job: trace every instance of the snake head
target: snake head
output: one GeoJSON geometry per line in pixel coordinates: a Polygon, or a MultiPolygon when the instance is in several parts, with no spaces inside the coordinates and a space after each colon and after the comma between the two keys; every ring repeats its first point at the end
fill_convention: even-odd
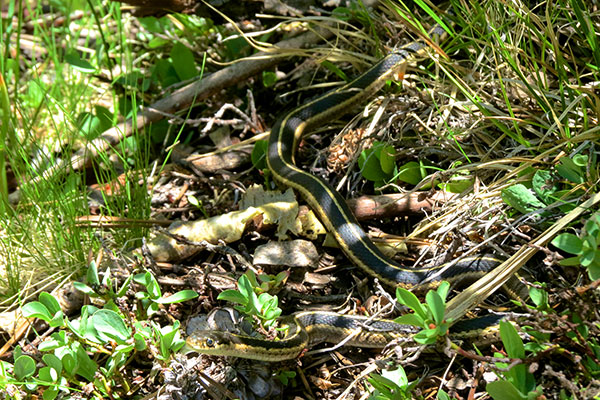
{"type": "Polygon", "coordinates": [[[189,336],[187,337],[185,346],[180,350],[184,353],[195,352],[206,354],[219,354],[219,349],[221,345],[230,342],[226,339],[227,335],[225,332],[219,332],[199,330],[194,332],[189,336]]]}

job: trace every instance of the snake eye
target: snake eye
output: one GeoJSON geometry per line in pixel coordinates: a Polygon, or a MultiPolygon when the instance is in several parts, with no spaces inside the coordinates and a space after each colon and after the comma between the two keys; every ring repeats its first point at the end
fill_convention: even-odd
{"type": "Polygon", "coordinates": [[[210,347],[214,347],[215,346],[215,342],[214,340],[210,338],[206,338],[205,342],[206,346],[210,347]]]}

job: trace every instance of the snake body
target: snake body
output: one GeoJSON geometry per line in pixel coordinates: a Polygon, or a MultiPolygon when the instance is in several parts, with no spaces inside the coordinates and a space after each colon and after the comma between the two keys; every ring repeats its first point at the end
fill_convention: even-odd
{"type": "MultiPolygon", "coordinates": [[[[369,98],[389,80],[401,73],[407,62],[425,52],[427,45],[425,40],[419,39],[393,51],[356,79],[313,100],[309,101],[279,118],[272,128],[267,151],[267,163],[276,181],[297,190],[315,212],[350,260],[365,271],[390,286],[430,288],[438,285],[441,280],[452,281],[479,277],[502,262],[492,256],[477,256],[464,258],[447,269],[445,264],[434,268],[406,268],[384,256],[368,237],[348,207],[344,198],[324,180],[302,170],[295,165],[294,154],[301,136],[328,121],[334,120],[369,98]]],[[[202,353],[233,356],[268,361],[279,361],[297,357],[306,348],[319,342],[325,341],[337,343],[354,331],[354,336],[345,344],[366,347],[382,347],[393,339],[407,338],[416,332],[415,328],[385,320],[372,320],[359,316],[346,316],[327,312],[307,311],[294,314],[281,321],[289,326],[286,336],[279,340],[269,341],[229,332],[211,331],[195,331],[187,339],[188,348],[202,353]]],[[[479,335],[484,328],[459,325],[456,329],[462,336],[479,335]]],[[[429,36],[445,36],[445,31],[438,24],[429,32],[429,36]]]]}
{"type": "MultiPolygon", "coordinates": [[[[195,331],[185,340],[188,350],[211,355],[228,356],[272,362],[278,362],[297,358],[307,349],[315,345],[325,342],[365,348],[382,348],[394,340],[408,342],[419,329],[414,326],[399,324],[391,320],[375,319],[369,317],[352,315],[343,315],[332,312],[316,311],[303,311],[284,318],[279,322],[282,327],[288,326],[288,331],[284,338],[276,340],[268,340],[222,331],[195,331]]],[[[480,344],[496,334],[494,327],[503,316],[491,314],[490,315],[467,321],[460,321],[451,328],[451,335],[462,340],[476,338],[480,344]]]]}

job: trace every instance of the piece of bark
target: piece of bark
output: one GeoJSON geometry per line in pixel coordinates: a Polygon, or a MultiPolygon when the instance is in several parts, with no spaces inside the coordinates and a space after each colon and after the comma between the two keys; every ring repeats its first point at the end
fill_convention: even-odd
{"type": "Polygon", "coordinates": [[[176,147],[173,152],[172,157],[173,161],[184,166],[188,167],[192,166],[194,170],[206,173],[215,173],[222,170],[230,171],[250,164],[252,150],[254,145],[245,145],[217,154],[212,154],[208,156],[201,156],[198,154],[191,154],[182,147],[176,147]]]}
{"type": "Polygon", "coordinates": [[[418,192],[407,194],[393,194],[370,196],[363,196],[356,198],[347,200],[348,205],[358,220],[366,220],[378,218],[387,218],[402,215],[409,215],[420,214],[434,210],[442,204],[455,198],[457,194],[441,191],[434,192],[418,192]]]}

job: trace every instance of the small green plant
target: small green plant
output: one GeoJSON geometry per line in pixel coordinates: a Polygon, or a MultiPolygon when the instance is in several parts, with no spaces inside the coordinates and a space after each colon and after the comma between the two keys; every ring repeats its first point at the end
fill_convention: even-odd
{"type": "Polygon", "coordinates": [[[262,74],[262,78],[263,86],[267,88],[274,86],[278,79],[276,73],[272,71],[263,71],[262,74]]]}
{"type": "MultiPolygon", "coordinates": [[[[536,388],[534,376],[528,370],[527,364],[521,363],[514,365],[509,368],[509,364],[501,362],[495,362],[496,367],[507,370],[499,374],[499,380],[487,384],[486,389],[490,395],[495,400],[511,400],[515,399],[531,400],[538,399],[541,395],[541,388],[536,388]]],[[[512,359],[525,359],[525,346],[515,327],[509,322],[505,321],[501,321],[499,326],[500,330],[500,336],[504,346],[507,356],[512,359]]],[[[502,358],[504,355],[500,353],[495,353],[496,357],[502,358]]]]}
{"type": "Polygon", "coordinates": [[[535,305],[535,307],[538,311],[545,312],[553,312],[553,311],[548,302],[548,293],[545,289],[546,283],[534,282],[534,286],[529,287],[529,296],[532,301],[535,305]]]}
{"type": "Polygon", "coordinates": [[[397,301],[413,310],[414,314],[405,314],[394,321],[401,324],[407,324],[423,328],[416,334],[414,338],[417,343],[426,344],[432,344],[436,342],[438,338],[445,336],[447,334],[451,321],[444,319],[446,303],[445,302],[450,286],[449,282],[442,282],[436,290],[431,290],[427,293],[425,304],[421,303],[413,293],[403,288],[397,288],[396,293],[397,301]]]}
{"type": "Polygon", "coordinates": [[[563,233],[555,237],[551,243],[559,249],[575,256],[561,260],[560,264],[566,266],[573,266],[580,265],[587,268],[590,279],[595,280],[600,279],[600,213],[595,213],[585,224],[583,230],[579,236],[569,233],[563,233]]]}
{"type": "Polygon", "coordinates": [[[266,187],[269,187],[271,172],[267,164],[268,140],[258,140],[255,144],[252,151],[251,156],[251,160],[254,167],[262,173],[265,179],[265,183],[266,187]]]}
{"type": "Polygon", "coordinates": [[[595,156],[591,157],[581,154],[575,154],[572,158],[564,157],[560,159],[560,163],[552,170],[528,168],[524,173],[532,173],[532,179],[523,183],[514,184],[502,190],[502,198],[504,202],[523,214],[532,212],[542,209],[555,202],[563,203],[558,208],[563,212],[569,212],[577,205],[566,201],[583,195],[582,186],[589,182],[595,182],[597,178],[595,171],[596,160],[595,156]]]}
{"type": "Polygon", "coordinates": [[[396,151],[394,147],[381,142],[374,142],[372,147],[363,151],[358,159],[358,163],[363,177],[368,180],[374,182],[375,188],[379,188],[389,183],[400,181],[412,185],[417,185],[422,182],[425,183],[418,187],[421,189],[429,189],[432,185],[436,185],[443,190],[455,193],[459,193],[471,187],[474,181],[473,176],[468,171],[464,171],[453,174],[447,182],[441,182],[433,176],[428,181],[429,170],[439,170],[439,168],[433,166],[426,160],[410,161],[398,166],[395,161],[396,151]]]}
{"type": "Polygon", "coordinates": [[[368,399],[371,400],[407,400],[412,398],[412,391],[416,385],[416,381],[409,384],[407,376],[404,370],[400,365],[398,368],[393,370],[383,370],[381,374],[370,374],[367,380],[373,387],[373,389],[368,399]]]}
{"type": "Polygon", "coordinates": [[[296,385],[296,380],[295,382],[296,375],[297,375],[295,371],[285,370],[278,372],[277,377],[284,386],[286,386],[290,385],[293,387],[297,386],[296,385]]]}
{"type": "Polygon", "coordinates": [[[398,169],[395,160],[396,151],[394,147],[381,142],[376,141],[371,148],[363,150],[359,156],[358,163],[361,173],[365,179],[374,182],[375,189],[392,181],[398,173],[398,169]]]}
{"type": "Polygon", "coordinates": [[[262,326],[267,328],[275,326],[277,318],[281,315],[282,310],[278,306],[278,298],[268,293],[267,291],[283,284],[287,278],[287,273],[281,273],[274,277],[263,275],[259,275],[260,285],[253,271],[248,271],[238,279],[238,290],[225,290],[219,294],[218,299],[228,301],[239,305],[233,307],[243,314],[250,317],[256,317],[262,326]]]}
{"type": "Polygon", "coordinates": [[[104,301],[103,309],[90,305],[83,306],[79,318],[71,320],[64,315],[56,298],[49,293],[43,292],[39,295],[39,300],[25,304],[22,308],[22,315],[28,318],[39,318],[58,330],[38,346],[42,354],[42,366],[38,367],[31,357],[21,354],[20,349],[16,349],[14,355],[14,365],[3,364],[5,372],[3,381],[15,383],[23,382],[22,388],[29,392],[40,390],[45,400],[53,400],[61,391],[66,394],[83,389],[90,382],[94,398],[124,398],[130,386],[122,370],[139,351],[150,351],[156,359],[165,362],[185,344],[179,332],[180,322],[161,327],[154,321],[146,322],[146,315],[158,305],[184,301],[198,296],[194,291],[183,291],[167,297],[161,297],[156,279],[148,271],[129,278],[120,286],[111,278],[108,269],[100,281],[96,266],[92,262],[87,275],[87,284],[77,283],[76,288],[93,297],[104,301]],[[124,296],[132,279],[142,282],[147,291],[138,296],[143,307],[138,309],[138,313],[122,312],[117,306],[117,298],[124,296]]]}
{"type": "Polygon", "coordinates": [[[186,290],[180,291],[172,295],[165,297],[162,296],[160,286],[153,274],[148,271],[133,276],[133,281],[134,281],[146,287],[146,291],[140,291],[136,292],[135,296],[142,304],[143,308],[149,316],[157,312],[161,304],[167,304],[178,303],[196,298],[198,296],[196,292],[192,290],[186,290]]]}

